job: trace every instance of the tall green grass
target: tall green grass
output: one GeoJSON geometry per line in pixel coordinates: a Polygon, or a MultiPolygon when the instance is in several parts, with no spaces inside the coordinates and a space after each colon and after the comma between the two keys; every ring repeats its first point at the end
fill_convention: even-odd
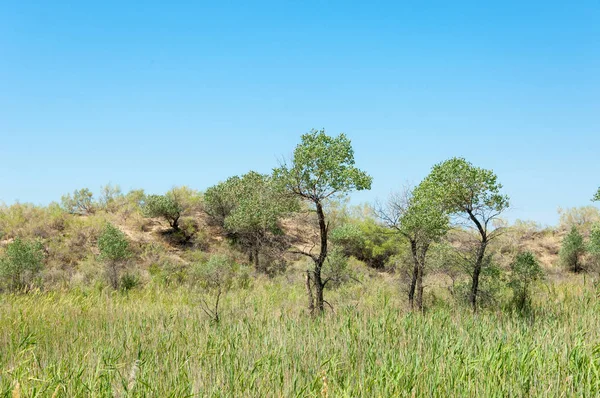
{"type": "Polygon", "coordinates": [[[371,286],[353,285],[329,293],[328,298],[336,310],[314,320],[304,313],[305,298],[300,284],[291,285],[282,279],[256,284],[253,288],[232,292],[224,302],[221,323],[211,323],[199,307],[198,293],[184,289],[169,291],[158,288],[149,288],[124,294],[112,292],[49,293],[0,297],[0,391],[2,396],[77,397],[134,396],[178,397],[195,396],[234,397],[361,397],[418,396],[450,397],[563,396],[589,397],[600,395],[600,303],[591,290],[578,285],[548,289],[541,297],[535,319],[526,319],[500,312],[482,312],[474,316],[466,308],[438,305],[423,315],[406,313],[395,284],[375,280],[371,286]]]}

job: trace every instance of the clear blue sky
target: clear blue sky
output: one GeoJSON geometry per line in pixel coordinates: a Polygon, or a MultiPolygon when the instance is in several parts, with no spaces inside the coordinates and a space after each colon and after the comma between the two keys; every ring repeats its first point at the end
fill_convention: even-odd
{"type": "Polygon", "coordinates": [[[57,1],[4,0],[0,6],[0,201],[45,204],[81,186],[97,191],[107,182],[158,193],[183,184],[202,190],[232,175],[254,170],[268,173],[279,157],[290,154],[303,132],[322,127],[332,134],[344,132],[353,140],[358,165],[374,176],[373,191],[354,195],[354,202],[383,197],[407,181],[418,182],[435,162],[461,155],[479,166],[495,169],[513,203],[510,219],[522,218],[555,224],[557,207],[587,206],[600,181],[600,1],[580,1],[426,2],[420,1],[360,2],[338,1],[271,2],[57,1]]]}

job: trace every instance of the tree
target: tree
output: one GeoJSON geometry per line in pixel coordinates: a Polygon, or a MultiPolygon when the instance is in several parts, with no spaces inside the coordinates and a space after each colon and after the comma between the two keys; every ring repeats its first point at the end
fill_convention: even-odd
{"type": "Polygon", "coordinates": [[[183,235],[183,240],[187,242],[194,236],[198,228],[192,216],[194,211],[199,210],[202,198],[198,192],[187,187],[186,186],[173,188],[164,195],[149,195],[145,196],[142,202],[142,214],[147,217],[159,217],[165,219],[174,232],[183,235]]]}
{"type": "Polygon", "coordinates": [[[596,223],[592,228],[590,233],[589,240],[587,247],[587,250],[590,256],[590,261],[592,264],[594,271],[599,272],[600,270],[600,223],[596,223]]]}
{"type": "Polygon", "coordinates": [[[366,173],[355,167],[354,152],[350,141],[343,133],[334,138],[327,135],[324,130],[313,130],[309,133],[302,135],[300,144],[296,147],[290,164],[283,164],[278,168],[274,169],[274,177],[281,182],[288,192],[310,204],[316,213],[319,229],[319,253],[315,254],[310,251],[300,250],[296,252],[309,257],[314,261],[314,269],[307,274],[308,280],[306,285],[315,287],[315,296],[314,305],[309,306],[320,313],[324,311],[324,297],[323,292],[328,280],[322,278],[322,269],[328,254],[328,241],[329,225],[326,218],[323,206],[330,199],[357,190],[371,189],[372,178],[366,173]]]}
{"type": "Polygon", "coordinates": [[[533,253],[529,252],[523,252],[518,254],[514,261],[510,264],[511,272],[509,285],[513,291],[513,296],[512,303],[517,311],[522,314],[529,312],[531,308],[531,294],[530,289],[532,284],[539,280],[543,277],[543,271],[538,261],[533,253]]]}
{"type": "Polygon", "coordinates": [[[563,240],[559,254],[560,262],[562,266],[573,272],[577,273],[583,271],[582,258],[586,251],[586,248],[584,243],[584,239],[577,227],[573,226],[570,231],[563,240]]]}
{"type": "Polygon", "coordinates": [[[220,320],[220,305],[222,296],[231,288],[238,267],[229,257],[215,253],[207,262],[196,264],[193,270],[194,281],[205,291],[206,295],[214,297],[211,304],[206,298],[202,297],[200,302],[202,310],[217,324],[220,320]]]}
{"type": "Polygon", "coordinates": [[[5,252],[0,258],[0,276],[9,290],[14,291],[20,291],[29,287],[35,278],[43,268],[44,253],[42,244],[38,241],[28,241],[17,238],[7,245],[5,252]]]}
{"type": "Polygon", "coordinates": [[[101,192],[100,197],[98,201],[99,206],[103,209],[108,212],[116,212],[124,203],[124,196],[119,185],[108,184],[101,187],[101,192]]]}
{"type": "Polygon", "coordinates": [[[600,187],[594,196],[592,200],[593,201],[600,201],[600,187]]]}
{"type": "Polygon", "coordinates": [[[112,288],[117,289],[119,285],[119,269],[123,262],[130,256],[129,243],[125,234],[108,222],[98,240],[98,248],[100,252],[100,258],[105,262],[107,269],[107,275],[112,288]]]}
{"type": "Polygon", "coordinates": [[[175,231],[180,231],[179,221],[183,211],[182,207],[171,195],[149,195],[144,198],[142,209],[144,216],[149,217],[159,217],[163,218],[168,222],[170,227],[175,231]]]}
{"type": "Polygon", "coordinates": [[[383,269],[390,258],[399,253],[402,243],[396,234],[391,234],[388,228],[370,217],[358,218],[360,219],[353,218],[349,219],[338,227],[330,230],[330,241],[336,246],[340,247],[345,256],[351,256],[365,263],[367,266],[378,269],[383,269]]]}
{"type": "Polygon", "coordinates": [[[416,300],[416,307],[419,311],[423,311],[423,280],[428,252],[432,244],[439,241],[447,232],[449,228],[449,219],[443,208],[436,199],[435,192],[431,192],[438,187],[430,184],[422,184],[413,190],[406,188],[403,192],[391,194],[386,204],[378,204],[376,208],[376,214],[387,226],[397,232],[409,242],[413,265],[408,292],[409,304],[414,309],[416,300]]]}
{"type": "Polygon", "coordinates": [[[208,189],[205,194],[204,209],[214,222],[225,229],[228,239],[249,255],[250,262],[254,263],[256,269],[263,272],[267,272],[267,265],[259,259],[266,251],[277,252],[288,245],[283,240],[284,235],[280,223],[281,219],[298,208],[297,199],[285,194],[282,188],[273,181],[272,177],[254,172],[250,172],[240,177],[233,177],[208,189]]]}
{"type": "Polygon", "coordinates": [[[69,194],[62,196],[61,201],[63,207],[69,214],[87,215],[94,213],[95,208],[93,200],[93,194],[88,188],[84,188],[79,190],[74,190],[73,195],[69,194]]]}
{"type": "Polygon", "coordinates": [[[479,291],[479,282],[482,269],[486,263],[492,263],[486,256],[486,250],[490,241],[499,234],[500,229],[495,229],[492,222],[505,210],[509,207],[509,197],[501,193],[502,186],[493,171],[477,167],[462,158],[453,158],[434,166],[430,174],[422,183],[424,191],[428,193],[429,200],[440,203],[447,212],[454,217],[454,221],[460,226],[469,225],[475,229],[478,239],[471,258],[472,269],[470,270],[471,284],[469,299],[474,312],[477,310],[477,302],[479,291]]]}

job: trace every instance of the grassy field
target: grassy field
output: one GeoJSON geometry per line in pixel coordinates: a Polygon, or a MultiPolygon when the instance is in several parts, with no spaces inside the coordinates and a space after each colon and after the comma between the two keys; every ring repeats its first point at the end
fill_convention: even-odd
{"type": "Polygon", "coordinates": [[[580,280],[544,287],[537,295],[538,311],[533,321],[498,311],[483,311],[474,317],[466,308],[436,305],[423,315],[407,313],[396,286],[391,280],[379,279],[368,285],[352,284],[328,293],[336,312],[329,311],[323,318],[311,319],[304,312],[305,299],[301,284],[290,283],[282,277],[271,281],[262,281],[247,289],[231,292],[224,301],[221,323],[211,323],[200,308],[198,293],[183,289],[171,290],[149,287],[126,294],[113,292],[45,293],[25,295],[3,295],[0,299],[0,395],[25,397],[130,396],[181,397],[190,396],[241,397],[321,397],[458,396],[462,397],[561,396],[591,397],[600,395],[600,302],[591,287],[584,288],[580,280]]]}

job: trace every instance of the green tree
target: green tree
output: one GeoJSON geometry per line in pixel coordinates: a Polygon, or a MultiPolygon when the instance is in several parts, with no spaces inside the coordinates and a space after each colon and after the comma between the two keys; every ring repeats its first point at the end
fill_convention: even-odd
{"type": "Polygon", "coordinates": [[[319,228],[319,253],[315,254],[310,251],[300,250],[296,252],[312,258],[314,265],[312,272],[308,272],[308,284],[315,287],[315,300],[310,299],[310,307],[311,311],[323,312],[325,302],[323,292],[328,280],[322,278],[322,269],[328,254],[328,239],[329,227],[323,207],[327,200],[357,190],[371,189],[372,178],[366,173],[355,167],[354,152],[350,141],[343,133],[336,137],[329,137],[324,130],[313,130],[309,133],[302,135],[300,144],[296,147],[290,164],[283,164],[278,168],[274,169],[274,177],[281,182],[288,192],[312,205],[317,217],[319,228]]]}
{"type": "Polygon", "coordinates": [[[142,213],[145,217],[158,217],[166,220],[175,233],[180,234],[185,242],[189,241],[197,232],[198,227],[193,216],[195,211],[199,211],[201,206],[202,196],[198,192],[187,187],[186,186],[173,188],[164,195],[146,195],[141,203],[142,213]]]}
{"type": "Polygon", "coordinates": [[[17,238],[14,241],[8,244],[4,253],[0,258],[0,276],[4,282],[5,286],[12,291],[20,291],[28,288],[42,269],[44,256],[43,247],[40,241],[28,241],[17,238]]]}
{"type": "Polygon", "coordinates": [[[197,263],[192,269],[193,282],[201,287],[208,298],[202,296],[200,300],[201,309],[217,324],[220,320],[220,305],[222,297],[225,294],[231,289],[234,279],[239,267],[232,259],[227,256],[219,254],[214,254],[208,261],[197,263]],[[211,295],[214,298],[210,299],[211,295]]]}
{"type": "Polygon", "coordinates": [[[592,200],[593,201],[600,201],[600,187],[594,196],[592,200]]]}
{"type": "Polygon", "coordinates": [[[512,304],[517,311],[522,314],[529,312],[531,309],[531,286],[543,277],[543,271],[538,261],[533,253],[529,252],[523,252],[518,254],[514,261],[510,264],[511,272],[509,281],[509,285],[513,291],[512,304]]]}
{"type": "Polygon", "coordinates": [[[225,229],[228,239],[249,255],[250,261],[254,263],[256,269],[263,272],[267,272],[267,264],[260,260],[261,255],[278,252],[287,247],[280,222],[283,217],[298,209],[297,199],[286,194],[280,186],[273,181],[272,177],[254,172],[250,172],[240,177],[235,176],[207,190],[204,199],[204,209],[214,222],[225,229]]]}
{"type": "Polygon", "coordinates": [[[370,217],[360,218],[361,219],[351,218],[338,227],[331,230],[330,235],[330,240],[334,245],[339,246],[345,256],[351,256],[363,262],[370,267],[380,269],[384,268],[389,259],[393,256],[398,254],[400,250],[401,244],[396,234],[391,234],[387,228],[370,217]]]}
{"type": "Polygon", "coordinates": [[[573,226],[570,231],[563,240],[559,255],[561,265],[571,271],[577,273],[583,271],[582,257],[585,255],[586,249],[583,236],[582,236],[577,227],[573,226]]]}
{"type": "Polygon", "coordinates": [[[437,198],[436,185],[422,183],[413,190],[406,188],[403,192],[391,194],[385,205],[378,204],[376,212],[381,220],[407,240],[410,245],[410,250],[413,264],[408,293],[410,307],[423,311],[423,279],[426,268],[428,252],[432,244],[439,241],[447,232],[449,228],[449,218],[437,198]]]}
{"type": "Polygon", "coordinates": [[[147,217],[159,217],[164,219],[168,222],[170,227],[175,231],[180,231],[179,223],[183,210],[182,206],[170,195],[148,195],[143,199],[142,209],[143,215],[147,217]]]}
{"type": "Polygon", "coordinates": [[[101,193],[98,202],[99,207],[108,212],[116,212],[120,207],[124,205],[124,196],[119,185],[108,184],[101,187],[101,193]]]}
{"type": "Polygon", "coordinates": [[[501,193],[502,186],[493,171],[477,167],[462,158],[453,158],[434,166],[430,174],[422,183],[423,189],[427,194],[428,200],[434,201],[441,204],[446,211],[453,216],[455,221],[459,226],[468,225],[474,228],[478,237],[478,241],[471,255],[472,268],[470,269],[471,283],[469,298],[473,311],[477,311],[477,301],[480,288],[479,284],[481,272],[485,264],[493,263],[486,258],[486,250],[490,241],[498,235],[499,229],[494,229],[493,222],[504,211],[509,207],[509,197],[501,193]]]}
{"type": "Polygon", "coordinates": [[[93,198],[93,193],[87,188],[82,188],[84,189],[75,190],[72,195],[69,194],[62,196],[61,200],[62,206],[68,213],[73,214],[84,215],[88,215],[93,213],[95,209],[93,198]]]}
{"type": "Polygon", "coordinates": [[[587,251],[590,256],[590,260],[593,265],[593,267],[596,272],[600,271],[600,223],[596,223],[598,224],[593,225],[590,233],[589,240],[587,247],[587,251]]]}
{"type": "Polygon", "coordinates": [[[129,243],[125,234],[108,222],[98,239],[98,248],[100,252],[100,259],[105,262],[108,279],[111,285],[115,289],[117,289],[119,285],[119,269],[125,261],[129,258],[130,254],[129,243]]]}

